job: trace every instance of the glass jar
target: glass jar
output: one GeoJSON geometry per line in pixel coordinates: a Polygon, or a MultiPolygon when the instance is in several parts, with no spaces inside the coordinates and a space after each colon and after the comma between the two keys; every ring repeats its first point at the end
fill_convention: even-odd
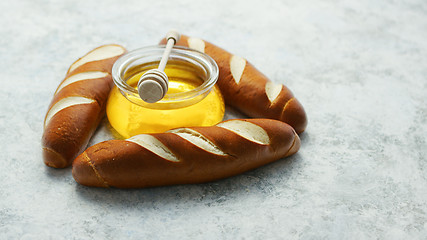
{"type": "Polygon", "coordinates": [[[139,96],[136,87],[142,74],[151,69],[157,68],[164,51],[164,46],[152,46],[135,50],[127,53],[118,59],[113,66],[112,75],[115,86],[111,92],[107,104],[107,115],[111,125],[119,134],[126,138],[143,133],[157,133],[166,131],[177,127],[206,126],[214,125],[221,121],[224,115],[224,103],[222,95],[215,84],[218,78],[218,66],[212,58],[203,53],[183,47],[173,47],[165,71],[169,79],[169,88],[164,98],[156,103],[146,103],[139,96]]]}

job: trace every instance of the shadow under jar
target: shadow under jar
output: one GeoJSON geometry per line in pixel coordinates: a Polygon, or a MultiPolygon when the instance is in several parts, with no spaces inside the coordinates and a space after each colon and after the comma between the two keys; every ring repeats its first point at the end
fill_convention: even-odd
{"type": "Polygon", "coordinates": [[[169,88],[164,98],[156,103],[146,103],[138,96],[137,85],[140,77],[148,70],[157,68],[164,51],[164,46],[151,46],[132,51],[119,58],[113,66],[112,75],[115,85],[110,94],[107,104],[107,115],[110,123],[115,130],[125,138],[144,133],[160,133],[177,127],[210,126],[215,125],[223,119],[225,109],[223,97],[215,84],[218,78],[218,67],[214,60],[205,54],[191,49],[179,47],[173,48],[166,66],[165,71],[169,79],[169,88]]]}

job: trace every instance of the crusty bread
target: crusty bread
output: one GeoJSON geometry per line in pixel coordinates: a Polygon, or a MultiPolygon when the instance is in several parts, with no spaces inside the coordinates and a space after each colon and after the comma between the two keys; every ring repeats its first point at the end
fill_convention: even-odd
{"type": "MultiPolygon", "coordinates": [[[[276,119],[287,123],[293,127],[298,134],[305,130],[307,123],[307,118],[303,107],[286,86],[272,82],[263,74],[244,58],[234,55],[208,42],[201,39],[181,35],[181,39],[176,44],[191,48],[207,54],[213,58],[217,63],[219,68],[219,78],[217,83],[224,97],[226,104],[235,107],[240,111],[251,117],[276,119]]],[[[167,40],[163,39],[160,44],[165,44],[167,40]]]]}
{"type": "Polygon", "coordinates": [[[129,188],[137,188],[177,184],[200,183],[216,180],[239,174],[293,154],[297,152],[300,146],[300,140],[293,128],[287,124],[280,121],[268,119],[237,119],[226,121],[211,127],[202,127],[182,128],[171,130],[165,133],[137,135],[126,140],[110,140],[95,145],[89,148],[76,158],[73,164],[73,177],[79,183],[87,186],[129,188]]]}
{"type": "Polygon", "coordinates": [[[44,125],[44,130],[42,138],[43,156],[46,165],[57,168],[62,168],[70,165],[75,157],[85,149],[90,138],[104,115],[107,98],[112,86],[111,67],[119,56],[126,52],[124,48],[118,45],[112,44],[98,47],[79,59],[71,65],[65,78],[60,84],[57,89],[52,100],[45,118],[44,125]]]}

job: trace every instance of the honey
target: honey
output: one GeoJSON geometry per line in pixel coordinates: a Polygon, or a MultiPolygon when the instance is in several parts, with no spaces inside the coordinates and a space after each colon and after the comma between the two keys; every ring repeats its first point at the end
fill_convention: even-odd
{"type": "MultiPolygon", "coordinates": [[[[125,97],[117,86],[114,87],[110,94],[107,104],[107,114],[109,122],[116,131],[125,138],[144,133],[157,133],[164,132],[171,129],[180,127],[203,126],[208,126],[215,125],[223,119],[225,108],[223,98],[217,86],[213,86],[209,93],[204,93],[207,95],[191,99],[182,99],[182,101],[176,101],[176,98],[182,93],[195,92],[204,82],[204,73],[188,65],[181,62],[172,60],[167,65],[165,71],[169,79],[169,87],[165,97],[157,104],[151,104],[143,105],[137,104],[129,97],[125,97]],[[172,100],[172,104],[167,102],[172,100]]],[[[135,89],[142,74],[143,74],[156,64],[138,66],[128,70],[124,78],[129,86],[135,89]]]]}

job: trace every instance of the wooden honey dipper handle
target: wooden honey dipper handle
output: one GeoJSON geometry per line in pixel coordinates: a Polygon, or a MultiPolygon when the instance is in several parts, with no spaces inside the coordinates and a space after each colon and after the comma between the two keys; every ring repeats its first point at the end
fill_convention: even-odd
{"type": "Polygon", "coordinates": [[[180,38],[180,34],[175,31],[169,31],[166,37],[167,41],[166,47],[158,67],[157,69],[153,69],[148,71],[142,75],[138,83],[138,92],[142,100],[148,103],[154,103],[160,100],[165,96],[168,89],[168,78],[164,71],[170,54],[172,49],[175,44],[180,38]]]}

